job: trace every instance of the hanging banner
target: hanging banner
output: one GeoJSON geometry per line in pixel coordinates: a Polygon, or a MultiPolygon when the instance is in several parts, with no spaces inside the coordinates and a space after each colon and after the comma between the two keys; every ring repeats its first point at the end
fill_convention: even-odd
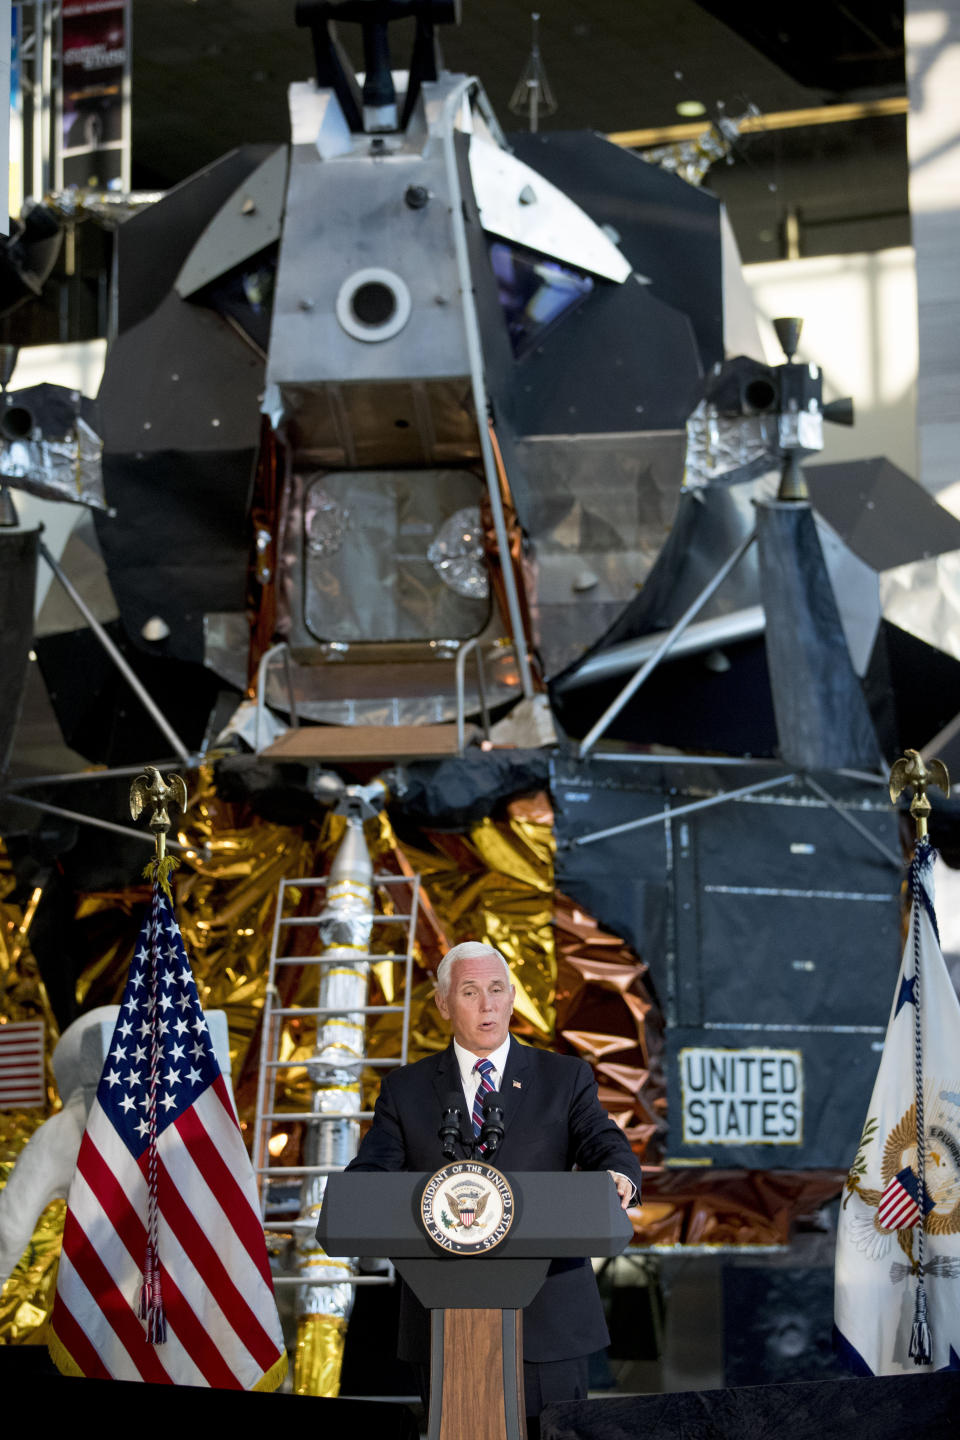
{"type": "MultiPolygon", "coordinates": [[[[9,11],[10,50],[9,55],[9,86],[10,102],[7,117],[8,132],[7,145],[9,156],[9,217],[19,217],[23,203],[23,159],[21,65],[21,34],[22,12],[19,6],[14,8],[7,4],[0,4],[0,24],[5,35],[7,26],[4,14],[9,11]]],[[[4,234],[9,234],[9,226],[0,206],[0,230],[4,234]]],[[[4,126],[0,118],[0,135],[4,126]]]]}
{"type": "Polygon", "coordinates": [[[59,188],[74,186],[97,190],[130,190],[130,90],[131,0],[64,0],[61,18],[61,92],[59,138],[56,161],[56,183],[59,188]]]}

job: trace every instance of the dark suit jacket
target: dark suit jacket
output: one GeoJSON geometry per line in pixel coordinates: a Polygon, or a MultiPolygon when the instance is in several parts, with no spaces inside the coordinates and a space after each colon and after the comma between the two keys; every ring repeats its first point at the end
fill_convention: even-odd
{"type": "MultiPolygon", "coordinates": [[[[629,1176],[639,1191],[642,1172],[625,1136],[600,1105],[592,1072],[585,1061],[521,1045],[513,1037],[500,1089],[504,1102],[504,1138],[492,1162],[505,1172],[615,1169],[629,1176]]],[[[388,1073],[382,1084],[372,1125],[348,1171],[405,1170],[431,1172],[445,1164],[437,1134],[444,1100],[453,1091],[462,1093],[459,1069],[452,1043],[444,1052],[388,1073]]],[[[591,1266],[586,1259],[552,1261],[546,1282],[535,1300],[523,1312],[524,1359],[537,1362],[563,1360],[602,1349],[609,1339],[591,1266]]],[[[402,1298],[399,1353],[402,1359],[425,1362],[429,1355],[429,1330],[426,1313],[408,1292],[402,1298]]],[[[464,1134],[472,1139],[469,1118],[464,1118],[464,1134]]],[[[460,1158],[469,1158],[463,1147],[460,1158]]]]}

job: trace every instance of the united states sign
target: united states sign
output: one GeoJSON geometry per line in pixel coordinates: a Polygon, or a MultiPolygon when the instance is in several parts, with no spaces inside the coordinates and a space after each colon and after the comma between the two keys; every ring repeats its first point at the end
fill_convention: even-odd
{"type": "Polygon", "coordinates": [[[251,1169],[228,1088],[219,1067],[172,908],[157,889],[131,968],[114,1034],[84,1135],[69,1195],[50,1341],[51,1354],[62,1372],[93,1377],[242,1389],[272,1390],[284,1378],[286,1359],[251,1169]],[[149,1339],[141,1299],[152,1284],[161,1300],[165,1334],[149,1339]]]}

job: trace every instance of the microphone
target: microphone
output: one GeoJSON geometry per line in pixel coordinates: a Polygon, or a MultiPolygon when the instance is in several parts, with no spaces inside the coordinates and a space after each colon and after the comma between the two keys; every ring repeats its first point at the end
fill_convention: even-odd
{"type": "Polygon", "coordinates": [[[504,1122],[503,1100],[500,1092],[492,1091],[483,1098],[482,1107],[483,1120],[479,1142],[487,1156],[492,1156],[496,1151],[503,1138],[504,1122]]]}
{"type": "Polygon", "coordinates": [[[462,1093],[451,1091],[444,1098],[441,1122],[438,1134],[443,1155],[447,1159],[456,1159],[456,1146],[461,1137],[461,1119],[462,1109],[465,1103],[462,1093]]]}

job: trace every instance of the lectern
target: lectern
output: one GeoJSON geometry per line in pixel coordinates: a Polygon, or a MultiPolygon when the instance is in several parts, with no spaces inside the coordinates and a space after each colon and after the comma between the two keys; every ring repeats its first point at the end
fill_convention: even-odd
{"type": "Polygon", "coordinates": [[[431,1311],[431,1397],[428,1440],[522,1440],[525,1435],[522,1360],[522,1308],[531,1302],[545,1280],[550,1259],[617,1255],[631,1239],[632,1227],[607,1172],[530,1172],[502,1175],[487,1164],[454,1161],[435,1175],[393,1172],[343,1173],[329,1177],[316,1236],[329,1255],[387,1255],[421,1303],[431,1311]]]}

